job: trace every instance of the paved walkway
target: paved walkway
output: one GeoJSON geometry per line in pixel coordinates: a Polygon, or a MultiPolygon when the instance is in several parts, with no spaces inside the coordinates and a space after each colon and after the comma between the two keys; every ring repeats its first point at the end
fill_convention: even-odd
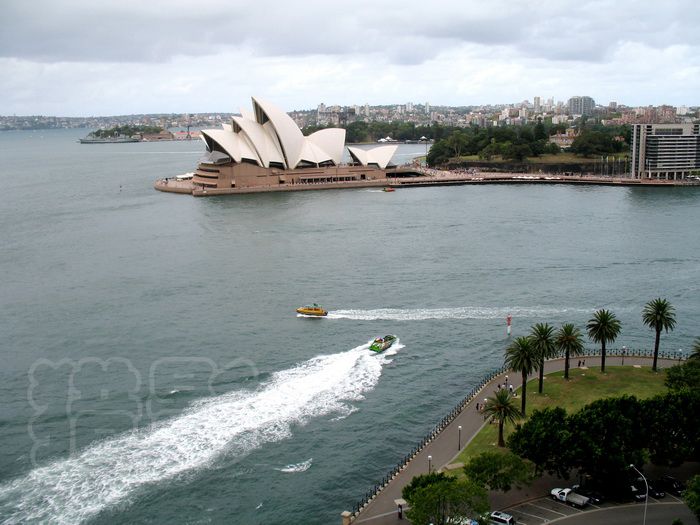
{"type": "MultiPolygon", "coordinates": [[[[398,519],[397,507],[394,500],[402,498],[400,490],[416,476],[428,473],[429,463],[431,470],[438,470],[451,463],[458,454],[472,439],[486,423],[482,415],[476,411],[476,404],[493,395],[499,383],[503,383],[507,374],[509,384],[513,384],[515,390],[522,385],[521,374],[510,371],[501,374],[485,385],[479,393],[455,418],[451,423],[420,451],[417,455],[358,515],[352,522],[353,524],[382,525],[404,525],[408,522],[398,519]]],[[[503,510],[520,503],[547,495],[553,482],[550,478],[540,478],[532,486],[519,490],[512,490],[506,493],[492,491],[488,494],[491,508],[503,510]]],[[[652,366],[653,358],[645,357],[610,355],[606,356],[606,366],[620,366],[624,358],[624,366],[652,366]]],[[[545,374],[564,370],[564,358],[559,358],[545,362],[545,374]]],[[[585,367],[592,368],[600,367],[600,356],[585,356],[585,367]]],[[[665,368],[678,364],[678,360],[659,357],[657,367],[665,368]]],[[[532,374],[528,380],[528,396],[537,391],[537,382],[529,382],[539,374],[532,374]]],[[[579,357],[570,359],[570,368],[577,368],[579,357]]]]}

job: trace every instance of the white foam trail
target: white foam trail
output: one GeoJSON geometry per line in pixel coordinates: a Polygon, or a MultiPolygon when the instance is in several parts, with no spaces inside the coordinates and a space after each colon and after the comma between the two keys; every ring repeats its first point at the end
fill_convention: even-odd
{"type": "Polygon", "coordinates": [[[359,409],[353,406],[345,413],[339,416],[330,419],[329,421],[331,422],[335,422],[340,421],[348,417],[353,413],[359,410],[359,409]]]}
{"type": "Polygon", "coordinates": [[[93,444],[75,456],[35,468],[22,477],[0,486],[0,505],[5,523],[37,522],[67,524],[80,522],[92,517],[111,505],[128,502],[145,486],[170,480],[176,476],[206,468],[225,453],[227,458],[239,458],[269,442],[279,441],[291,436],[291,425],[303,425],[311,418],[334,413],[347,413],[353,408],[345,402],[358,400],[378,382],[385,359],[367,352],[367,344],[345,352],[313,358],[291,369],[275,373],[255,391],[236,391],[195,403],[179,416],[138,431],[133,431],[93,444]]]}
{"type": "Polygon", "coordinates": [[[526,307],[457,307],[455,308],[420,309],[393,309],[387,308],[367,310],[337,310],[329,311],[327,319],[374,320],[409,321],[437,319],[505,319],[509,316],[516,318],[544,318],[558,316],[565,316],[573,314],[591,314],[595,309],[565,308],[526,307]]]}
{"type": "Polygon", "coordinates": [[[276,468],[275,470],[282,472],[290,473],[303,472],[309,469],[312,463],[312,458],[300,463],[287,465],[283,468],[276,468]]]}

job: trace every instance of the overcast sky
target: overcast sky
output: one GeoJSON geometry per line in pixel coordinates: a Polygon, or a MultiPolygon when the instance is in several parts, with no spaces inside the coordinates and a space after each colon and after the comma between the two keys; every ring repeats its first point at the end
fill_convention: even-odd
{"type": "Polygon", "coordinates": [[[143,113],[236,112],[238,107],[251,107],[250,96],[262,97],[288,111],[315,108],[319,103],[344,105],[425,103],[456,106],[521,102],[537,96],[565,101],[573,95],[586,95],[605,105],[612,101],[628,105],[700,105],[700,0],[626,0],[604,1],[572,0],[371,0],[261,0],[242,2],[235,0],[0,0],[0,115],[98,116],[143,113]]]}

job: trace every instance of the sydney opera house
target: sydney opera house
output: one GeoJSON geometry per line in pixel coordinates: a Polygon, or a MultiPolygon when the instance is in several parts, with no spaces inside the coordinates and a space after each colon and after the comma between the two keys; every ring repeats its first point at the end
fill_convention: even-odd
{"type": "Polygon", "coordinates": [[[196,195],[210,195],[264,191],[287,191],[341,187],[388,186],[387,172],[397,145],[379,146],[368,149],[348,146],[351,162],[342,163],[345,146],[345,130],[337,128],[323,129],[305,137],[289,115],[278,107],[264,100],[252,97],[253,110],[241,110],[241,116],[232,116],[230,124],[222,124],[222,129],[202,130],[202,138],[206,145],[206,151],[197,168],[186,180],[165,179],[156,182],[156,189],[196,195]]]}

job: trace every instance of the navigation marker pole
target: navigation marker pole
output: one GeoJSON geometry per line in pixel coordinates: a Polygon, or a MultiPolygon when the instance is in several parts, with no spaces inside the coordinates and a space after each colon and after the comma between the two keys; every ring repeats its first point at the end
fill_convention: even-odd
{"type": "Polygon", "coordinates": [[[510,335],[511,333],[511,318],[509,315],[507,318],[507,334],[510,335]]]}

